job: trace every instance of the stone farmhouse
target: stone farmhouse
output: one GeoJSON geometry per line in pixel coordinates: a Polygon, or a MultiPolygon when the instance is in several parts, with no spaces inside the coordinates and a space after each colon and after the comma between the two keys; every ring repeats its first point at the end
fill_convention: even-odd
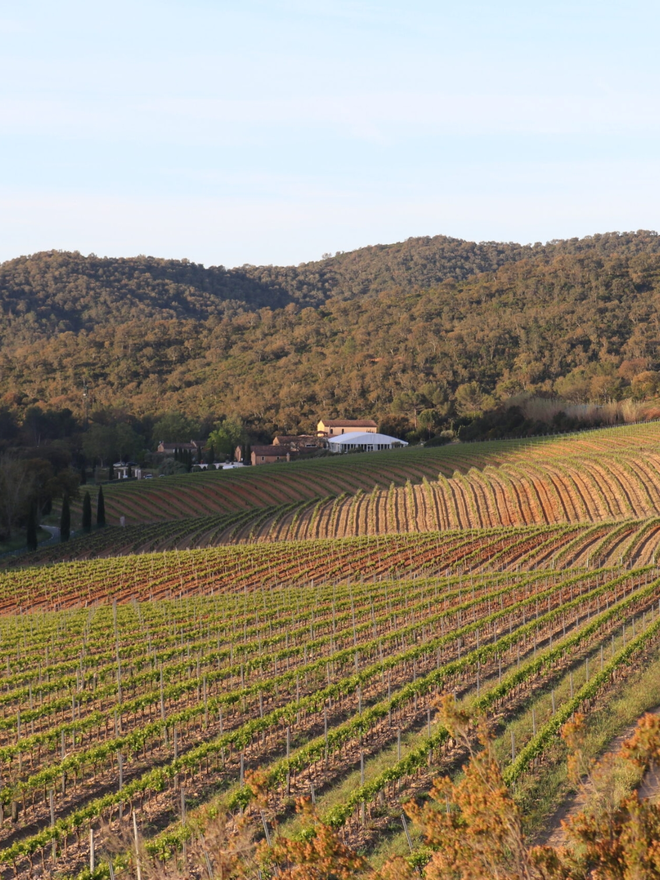
{"type": "Polygon", "coordinates": [[[264,445],[252,446],[251,457],[251,463],[253,466],[291,460],[291,451],[289,447],[282,445],[273,445],[264,445]]]}

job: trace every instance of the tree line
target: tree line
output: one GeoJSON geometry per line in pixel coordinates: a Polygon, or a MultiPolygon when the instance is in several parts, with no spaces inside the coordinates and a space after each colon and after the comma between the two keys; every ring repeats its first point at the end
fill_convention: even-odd
{"type": "MultiPolygon", "coordinates": [[[[87,532],[92,527],[90,499],[85,488],[88,477],[97,476],[102,480],[114,478],[114,464],[119,461],[132,461],[155,468],[164,475],[187,472],[200,462],[224,461],[233,458],[237,445],[249,449],[249,438],[244,426],[235,419],[214,417],[210,412],[204,420],[196,420],[178,412],[165,413],[159,419],[147,418],[141,419],[124,412],[110,410],[93,412],[93,420],[77,417],[69,410],[45,410],[38,406],[28,407],[21,420],[20,410],[0,406],[0,541],[12,539],[15,531],[26,530],[28,547],[36,546],[38,529],[42,519],[51,513],[54,502],[61,507],[60,527],[63,541],[68,539],[70,527],[69,502],[82,497],[82,529],[87,532]],[[176,448],[172,458],[156,454],[159,441],[183,444],[176,448]],[[202,442],[194,454],[182,446],[193,438],[202,442]]],[[[105,524],[102,490],[98,500],[97,525],[105,524]]]]}

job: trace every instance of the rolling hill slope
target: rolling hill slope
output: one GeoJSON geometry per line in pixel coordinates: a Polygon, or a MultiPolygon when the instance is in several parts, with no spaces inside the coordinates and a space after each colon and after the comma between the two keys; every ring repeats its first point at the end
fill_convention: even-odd
{"type": "Polygon", "coordinates": [[[420,408],[405,401],[423,391],[443,425],[454,417],[486,408],[521,391],[555,393],[570,400],[606,400],[644,391],[644,384],[632,389],[633,378],[659,366],[657,314],[660,294],[660,248],[655,233],[600,236],[527,248],[510,245],[480,245],[447,239],[416,239],[397,245],[369,248],[301,267],[223,270],[142,258],[114,262],[63,254],[39,255],[0,267],[0,394],[20,412],[35,403],[82,412],[82,384],[88,382],[92,411],[109,408],[120,416],[153,419],[172,409],[199,420],[231,415],[242,419],[255,433],[311,429],[321,413],[383,417],[399,414],[413,427],[420,408]]]}
{"type": "Polygon", "coordinates": [[[387,290],[408,291],[432,287],[448,280],[463,281],[476,274],[496,271],[506,263],[532,259],[546,261],[562,254],[573,255],[593,252],[597,255],[659,253],[660,243],[653,233],[644,232],[620,235],[616,233],[529,246],[510,243],[464,241],[444,236],[410,238],[404,242],[366,247],[296,266],[245,266],[229,269],[222,266],[207,267],[187,261],[142,256],[130,258],[105,258],[73,252],[51,251],[20,257],[0,264],[0,337],[6,346],[68,332],[92,331],[102,324],[119,324],[142,319],[206,319],[239,309],[281,308],[289,304],[317,307],[332,297],[345,300],[378,295],[387,290]]]}
{"type": "Polygon", "coordinates": [[[484,530],[533,526],[592,525],[590,558],[654,560],[660,534],[660,421],[545,438],[453,445],[437,448],[414,448],[386,453],[362,454],[208,474],[196,474],[104,487],[109,528],[45,549],[22,561],[39,561],[236,544],[478,529],[484,530]],[[126,517],[126,528],[117,528],[120,516],[126,517]]]}
{"type": "MultiPolygon", "coordinates": [[[[536,522],[573,522],[648,516],[659,511],[660,423],[655,422],[552,437],[445,446],[346,456],[204,474],[195,474],[106,487],[106,509],[115,523],[122,514],[132,524],[200,515],[221,514],[343,495],[371,494],[382,507],[385,499],[405,511],[406,483],[414,486],[415,503],[424,506],[425,481],[432,483],[437,520],[432,527],[451,528],[525,524],[536,522]]],[[[391,521],[384,531],[397,530],[391,521]]],[[[404,523],[411,513],[402,513],[404,523]]]]}

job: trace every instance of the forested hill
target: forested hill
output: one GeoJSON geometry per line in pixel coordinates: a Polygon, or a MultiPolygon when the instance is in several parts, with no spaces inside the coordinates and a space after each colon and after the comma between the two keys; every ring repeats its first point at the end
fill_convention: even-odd
{"type": "Polygon", "coordinates": [[[278,309],[288,305],[317,307],[331,299],[347,300],[384,293],[407,293],[434,287],[449,279],[460,282],[483,272],[491,273],[507,263],[523,260],[546,263],[560,254],[627,257],[644,253],[651,255],[660,252],[660,238],[654,233],[641,232],[620,235],[616,233],[529,246],[507,243],[473,243],[443,236],[413,238],[401,243],[368,247],[297,266],[206,267],[186,261],[166,260],[151,257],[107,258],[55,251],[14,259],[0,265],[0,344],[4,349],[66,332],[94,331],[144,320],[205,319],[265,308],[278,309]]]}
{"type": "MultiPolygon", "coordinates": [[[[110,304],[108,320],[101,316],[79,332],[54,333],[47,339],[38,337],[38,320],[27,304],[24,320],[34,322],[36,339],[21,342],[17,331],[0,350],[0,396],[13,407],[25,408],[35,404],[80,410],[83,380],[90,386],[92,409],[108,408],[141,416],[176,410],[197,418],[235,416],[262,432],[312,430],[320,415],[384,418],[398,414],[413,425],[422,409],[430,425],[443,426],[453,418],[486,411],[520,392],[559,395],[571,401],[604,401],[625,396],[655,397],[660,390],[660,254],[657,235],[647,233],[547,245],[527,259],[509,260],[496,271],[429,284],[384,285],[378,296],[361,295],[337,284],[334,295],[313,309],[290,303],[284,308],[234,311],[206,317],[201,305],[170,317],[151,313],[148,303],[127,312],[110,304]]],[[[95,303],[74,287],[62,296],[54,282],[40,292],[66,311],[68,298],[85,314],[94,314],[95,303]]],[[[379,288],[374,276],[380,253],[376,248],[335,258],[340,265],[371,259],[371,292],[379,288]]],[[[406,246],[419,255],[433,240],[416,240],[384,253],[398,255],[402,266],[406,246]]],[[[105,287],[120,303],[122,287],[105,287]]]]}

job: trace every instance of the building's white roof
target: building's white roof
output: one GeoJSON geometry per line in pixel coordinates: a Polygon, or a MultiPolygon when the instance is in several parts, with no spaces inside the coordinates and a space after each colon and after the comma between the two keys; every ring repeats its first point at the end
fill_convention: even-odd
{"type": "Polygon", "coordinates": [[[388,445],[395,444],[407,446],[408,442],[390,436],[379,433],[365,433],[352,432],[328,438],[328,444],[343,445],[349,444],[354,445],[388,445]]]}

